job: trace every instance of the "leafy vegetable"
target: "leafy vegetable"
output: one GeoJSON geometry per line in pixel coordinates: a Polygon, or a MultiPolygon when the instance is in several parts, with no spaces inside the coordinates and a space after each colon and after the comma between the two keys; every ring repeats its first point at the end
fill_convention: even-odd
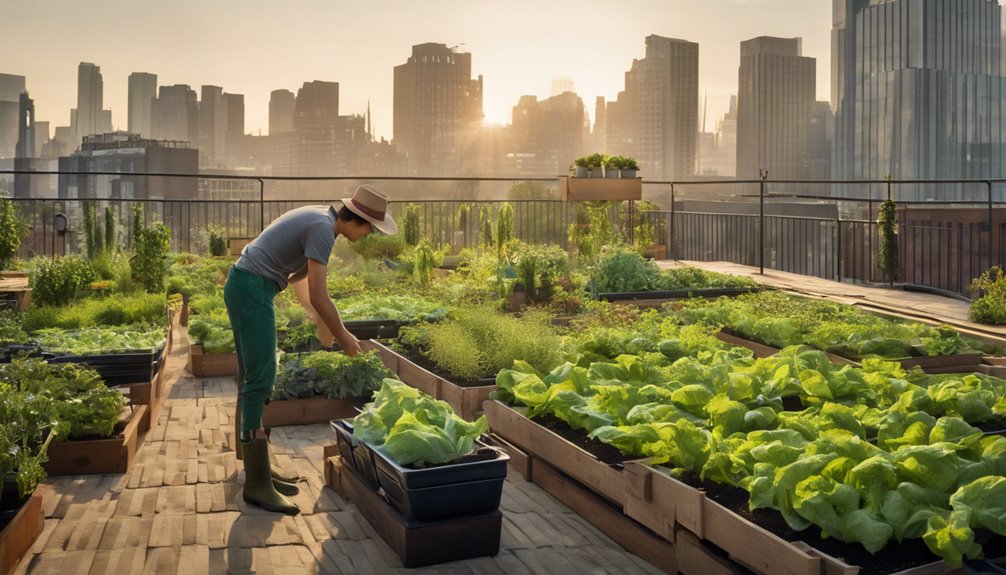
{"type": "Polygon", "coordinates": [[[373,403],[368,404],[354,420],[354,436],[383,451],[397,464],[418,466],[444,464],[462,457],[474,451],[476,438],[488,430],[488,423],[484,416],[471,423],[465,421],[456,415],[446,402],[434,399],[394,379],[385,379],[379,391],[375,394],[373,403]]]}
{"type": "Polygon", "coordinates": [[[376,352],[369,352],[350,357],[340,352],[320,351],[307,354],[284,354],[281,359],[273,393],[274,399],[292,399],[324,395],[331,398],[346,399],[366,398],[379,389],[384,378],[391,375],[376,352]]]}

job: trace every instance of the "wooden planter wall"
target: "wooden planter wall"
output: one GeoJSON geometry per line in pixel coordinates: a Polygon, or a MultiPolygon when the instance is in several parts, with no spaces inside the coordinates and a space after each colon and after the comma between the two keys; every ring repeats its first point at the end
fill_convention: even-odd
{"type": "Polygon", "coordinates": [[[236,376],[238,372],[237,356],[236,352],[221,354],[205,354],[201,344],[191,343],[188,361],[186,368],[192,375],[198,378],[209,377],[219,377],[236,376]]]}
{"type": "Polygon", "coordinates": [[[334,399],[323,396],[308,398],[284,400],[273,400],[265,406],[263,414],[263,427],[277,427],[295,425],[305,425],[327,423],[334,419],[343,419],[355,417],[357,412],[351,400],[334,399]]]}
{"type": "Polygon", "coordinates": [[[14,571],[22,558],[31,548],[37,538],[44,529],[44,517],[42,511],[42,498],[38,495],[32,495],[8,524],[0,532],[0,575],[8,575],[14,571]]]}
{"type": "Polygon", "coordinates": [[[136,453],[141,444],[144,426],[150,427],[150,411],[147,405],[134,406],[130,417],[120,436],[109,438],[86,440],[72,440],[51,444],[48,449],[48,462],[44,464],[45,471],[50,475],[104,474],[124,473],[129,470],[134,462],[136,453]]]}

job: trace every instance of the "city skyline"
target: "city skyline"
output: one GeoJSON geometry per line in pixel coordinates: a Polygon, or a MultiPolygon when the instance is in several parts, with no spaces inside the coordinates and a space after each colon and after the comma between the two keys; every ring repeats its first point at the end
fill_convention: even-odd
{"type": "Polygon", "coordinates": [[[409,7],[382,0],[362,6],[338,6],[312,0],[287,4],[282,12],[266,1],[238,2],[226,0],[204,6],[191,0],[178,0],[168,8],[114,0],[101,0],[84,5],[44,0],[4,7],[5,20],[15,24],[0,39],[0,50],[18,56],[3,65],[3,73],[24,75],[39,118],[53,126],[70,125],[70,109],[76,105],[76,68],[81,61],[100,65],[105,83],[104,108],[111,109],[114,128],[128,128],[128,76],[136,71],[157,74],[159,85],[220,86],[225,92],[245,95],[247,133],[268,133],[269,96],[273,90],[295,90],[304,82],[316,80],[339,82],[342,113],[364,114],[370,101],[375,137],[392,138],[393,67],[405,63],[413,45],[429,42],[445,43],[472,54],[472,74],[485,76],[483,112],[487,124],[507,124],[521,96],[550,97],[553,78],[569,78],[585,103],[600,95],[614,101],[634,60],[644,57],[642,39],[651,33],[699,43],[699,102],[708,94],[707,131],[728,108],[730,95],[736,94],[741,41],[758,36],[803,37],[804,55],[817,59],[817,100],[829,100],[831,1],[825,0],[717,0],[632,1],[611,12],[609,3],[556,1],[542,6],[523,1],[473,4],[439,1],[409,7]],[[227,21],[240,13],[242,22],[227,21]],[[94,30],[110,31],[98,37],[94,30]]]}

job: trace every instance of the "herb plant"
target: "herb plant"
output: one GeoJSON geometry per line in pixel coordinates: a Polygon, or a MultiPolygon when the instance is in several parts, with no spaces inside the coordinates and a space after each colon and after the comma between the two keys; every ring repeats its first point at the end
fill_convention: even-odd
{"type": "Polygon", "coordinates": [[[379,389],[384,378],[393,375],[386,368],[376,352],[369,352],[353,356],[348,356],[340,352],[328,351],[318,351],[305,354],[284,354],[281,359],[273,393],[273,399],[288,399],[305,398],[320,395],[338,399],[357,399],[368,398],[379,389]]]}
{"type": "Polygon", "coordinates": [[[32,290],[33,301],[38,305],[64,305],[75,299],[78,292],[94,280],[94,272],[87,260],[79,256],[67,256],[52,258],[41,256],[33,259],[31,263],[31,270],[29,274],[29,284],[32,290]]]}

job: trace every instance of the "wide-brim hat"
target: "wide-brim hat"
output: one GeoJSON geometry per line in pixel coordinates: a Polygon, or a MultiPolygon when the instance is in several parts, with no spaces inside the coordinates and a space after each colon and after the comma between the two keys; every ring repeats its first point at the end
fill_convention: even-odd
{"type": "Polygon", "coordinates": [[[352,212],[371,223],[375,229],[384,234],[395,234],[398,229],[394,220],[388,212],[388,198],[369,185],[362,185],[357,188],[352,198],[345,198],[341,200],[342,204],[352,212]]]}

